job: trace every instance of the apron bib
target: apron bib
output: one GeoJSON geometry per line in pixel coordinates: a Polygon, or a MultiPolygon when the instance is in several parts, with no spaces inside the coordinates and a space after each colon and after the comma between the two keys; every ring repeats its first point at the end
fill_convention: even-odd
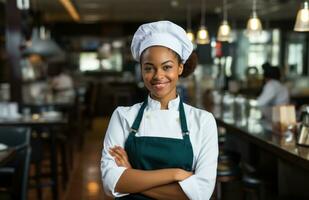
{"type": "MultiPolygon", "coordinates": [[[[187,171],[192,171],[193,155],[193,151],[189,136],[189,132],[187,126],[185,113],[183,104],[181,98],[179,104],[179,112],[180,118],[181,128],[183,135],[183,139],[168,138],[160,137],[145,137],[147,136],[138,137],[135,135],[138,130],[143,117],[144,110],[147,105],[147,98],[142,105],[134,122],[131,128],[132,130],[129,135],[125,143],[125,149],[127,153],[131,166],[135,169],[148,170],[152,170],[168,168],[179,168],[183,169],[187,171]]],[[[147,200],[152,199],[140,194],[131,194],[126,196],[115,199],[124,200],[147,200]]]]}

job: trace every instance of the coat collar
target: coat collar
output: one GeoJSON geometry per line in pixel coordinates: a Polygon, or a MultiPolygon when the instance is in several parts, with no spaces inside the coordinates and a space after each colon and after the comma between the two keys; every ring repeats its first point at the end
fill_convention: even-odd
{"type": "MultiPolygon", "coordinates": [[[[151,110],[160,110],[161,108],[161,103],[158,101],[151,98],[149,94],[148,97],[148,109],[151,110]]],[[[178,94],[176,98],[169,101],[168,106],[168,110],[173,110],[178,111],[179,107],[180,98],[178,94]]]]}

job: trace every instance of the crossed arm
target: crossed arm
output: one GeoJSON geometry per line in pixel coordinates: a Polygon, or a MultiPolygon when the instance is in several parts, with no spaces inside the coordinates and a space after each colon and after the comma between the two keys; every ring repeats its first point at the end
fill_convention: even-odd
{"type": "Polygon", "coordinates": [[[116,147],[110,148],[109,152],[114,158],[117,165],[127,168],[123,173],[118,181],[116,185],[115,191],[122,193],[140,193],[146,196],[156,199],[188,199],[186,195],[181,188],[178,183],[178,181],[181,181],[193,175],[192,173],[178,168],[167,169],[153,170],[140,170],[132,168],[128,158],[127,154],[123,148],[118,146],[114,146],[116,147]]]}

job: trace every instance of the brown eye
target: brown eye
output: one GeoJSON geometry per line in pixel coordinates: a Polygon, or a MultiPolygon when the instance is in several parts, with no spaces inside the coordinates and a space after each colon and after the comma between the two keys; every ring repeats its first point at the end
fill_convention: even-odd
{"type": "Polygon", "coordinates": [[[144,66],[143,70],[146,72],[150,72],[153,71],[153,67],[151,66],[144,66]]]}
{"type": "Polygon", "coordinates": [[[163,65],[163,70],[166,71],[170,70],[172,67],[171,65],[165,65],[164,67],[163,65]]]}

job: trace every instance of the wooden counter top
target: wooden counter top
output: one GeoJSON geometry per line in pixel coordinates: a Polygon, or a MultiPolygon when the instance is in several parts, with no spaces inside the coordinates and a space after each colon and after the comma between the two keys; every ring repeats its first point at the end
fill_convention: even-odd
{"type": "Polygon", "coordinates": [[[231,118],[224,118],[219,114],[214,114],[219,127],[220,125],[226,128],[229,133],[236,134],[243,139],[247,140],[272,153],[279,157],[281,159],[285,160],[308,170],[309,170],[309,148],[297,145],[295,137],[281,136],[276,133],[272,131],[270,122],[265,121],[261,120],[245,120],[245,123],[239,124],[235,119],[231,118]]]}

